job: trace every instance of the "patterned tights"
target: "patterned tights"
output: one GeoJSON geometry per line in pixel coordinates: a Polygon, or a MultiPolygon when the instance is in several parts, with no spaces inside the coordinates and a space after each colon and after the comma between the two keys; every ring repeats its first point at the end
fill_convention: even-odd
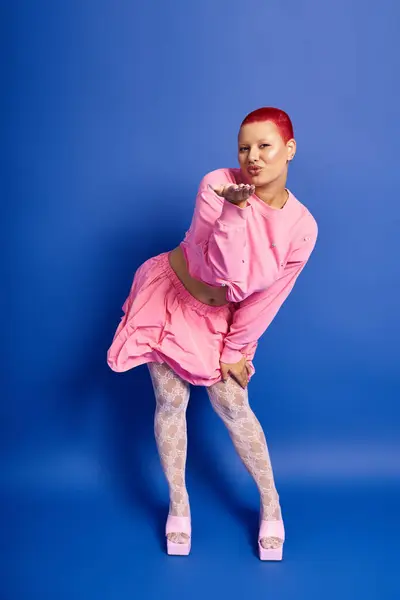
{"type": "MultiPolygon", "coordinates": [[[[190,393],[190,384],[182,379],[166,364],[148,363],[149,370],[156,399],[156,405],[154,429],[157,446],[162,466],[168,483],[170,494],[170,504],[169,511],[170,515],[190,516],[189,500],[185,480],[185,473],[187,450],[187,437],[186,414],[190,393]]],[[[235,448],[247,469],[254,479],[260,493],[261,501],[262,518],[271,521],[281,519],[281,511],[279,503],[279,496],[275,487],[273,475],[266,439],[260,424],[249,405],[247,388],[243,389],[231,376],[226,383],[220,382],[206,388],[212,405],[227,427],[235,448]]],[[[262,547],[275,548],[280,546],[283,541],[278,538],[268,537],[261,540],[262,547]]],[[[188,537],[178,531],[167,536],[173,541],[181,543],[188,537]]]]}

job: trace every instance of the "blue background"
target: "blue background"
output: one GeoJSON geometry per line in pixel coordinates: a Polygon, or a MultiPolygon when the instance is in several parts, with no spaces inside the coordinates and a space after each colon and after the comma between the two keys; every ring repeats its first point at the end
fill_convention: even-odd
{"type": "Polygon", "coordinates": [[[364,2],[272,1],[130,2],[37,0],[4,4],[2,39],[8,56],[2,102],[6,141],[3,163],[7,176],[3,205],[3,401],[1,407],[1,514],[3,537],[1,596],[5,600],[55,600],[203,597],[335,598],[396,599],[400,592],[397,572],[399,523],[399,301],[398,236],[400,216],[398,197],[399,82],[398,3],[388,0],[367,7],[364,2]],[[146,259],[178,245],[190,223],[197,186],[206,171],[236,165],[236,135],[241,120],[249,111],[267,104],[285,109],[293,119],[299,150],[289,172],[288,188],[311,210],[320,225],[317,246],[294,291],[260,342],[254,362],[257,372],[250,386],[250,401],[267,435],[288,536],[282,563],[260,563],[256,551],[258,495],[255,486],[236,455],[225,428],[211,409],[204,388],[193,387],[188,413],[189,430],[188,483],[193,515],[193,549],[189,559],[167,557],[162,534],[169,501],[153,435],[154,400],[146,365],[122,375],[109,371],[105,358],[136,268],[146,259]]]}

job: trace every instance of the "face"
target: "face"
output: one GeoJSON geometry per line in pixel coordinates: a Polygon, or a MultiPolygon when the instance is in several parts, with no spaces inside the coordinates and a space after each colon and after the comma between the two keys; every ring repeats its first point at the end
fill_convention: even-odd
{"type": "Polygon", "coordinates": [[[294,156],[296,149],[296,143],[294,139],[290,140],[285,144],[276,125],[269,121],[246,124],[240,128],[238,140],[238,157],[239,163],[242,173],[246,180],[258,187],[262,187],[282,178],[285,183],[286,180],[288,163],[294,156]]]}

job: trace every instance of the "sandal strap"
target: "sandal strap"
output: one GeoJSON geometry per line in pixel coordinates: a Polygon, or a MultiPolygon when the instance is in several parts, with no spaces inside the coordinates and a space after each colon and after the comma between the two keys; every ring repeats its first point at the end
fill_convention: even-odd
{"type": "Polygon", "coordinates": [[[282,520],[269,521],[265,520],[261,520],[260,524],[259,533],[259,539],[267,537],[275,537],[279,538],[283,540],[285,539],[285,534],[284,525],[282,520]]]}
{"type": "Polygon", "coordinates": [[[191,534],[191,520],[189,516],[178,516],[168,515],[166,526],[166,535],[173,533],[184,533],[190,536],[191,534]]]}

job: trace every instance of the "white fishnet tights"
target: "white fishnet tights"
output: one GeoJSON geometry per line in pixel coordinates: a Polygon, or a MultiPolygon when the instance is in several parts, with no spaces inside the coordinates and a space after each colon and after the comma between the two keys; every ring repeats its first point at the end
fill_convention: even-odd
{"type": "MultiPolygon", "coordinates": [[[[168,483],[170,494],[170,504],[169,511],[171,515],[190,516],[189,500],[185,480],[187,445],[186,411],[190,394],[190,384],[179,377],[167,364],[148,363],[149,370],[156,399],[155,424],[154,423],[155,436],[162,466],[168,483]]],[[[248,388],[244,389],[230,377],[227,382],[219,382],[206,389],[212,405],[227,427],[235,448],[247,469],[254,479],[260,493],[262,518],[266,520],[280,520],[281,516],[278,493],[275,487],[273,475],[266,439],[260,424],[249,405],[248,388]]],[[[261,539],[261,545],[265,548],[277,548],[283,543],[279,538],[269,537],[261,539]]],[[[187,538],[186,534],[177,532],[167,536],[174,542],[183,543],[187,538]]]]}

